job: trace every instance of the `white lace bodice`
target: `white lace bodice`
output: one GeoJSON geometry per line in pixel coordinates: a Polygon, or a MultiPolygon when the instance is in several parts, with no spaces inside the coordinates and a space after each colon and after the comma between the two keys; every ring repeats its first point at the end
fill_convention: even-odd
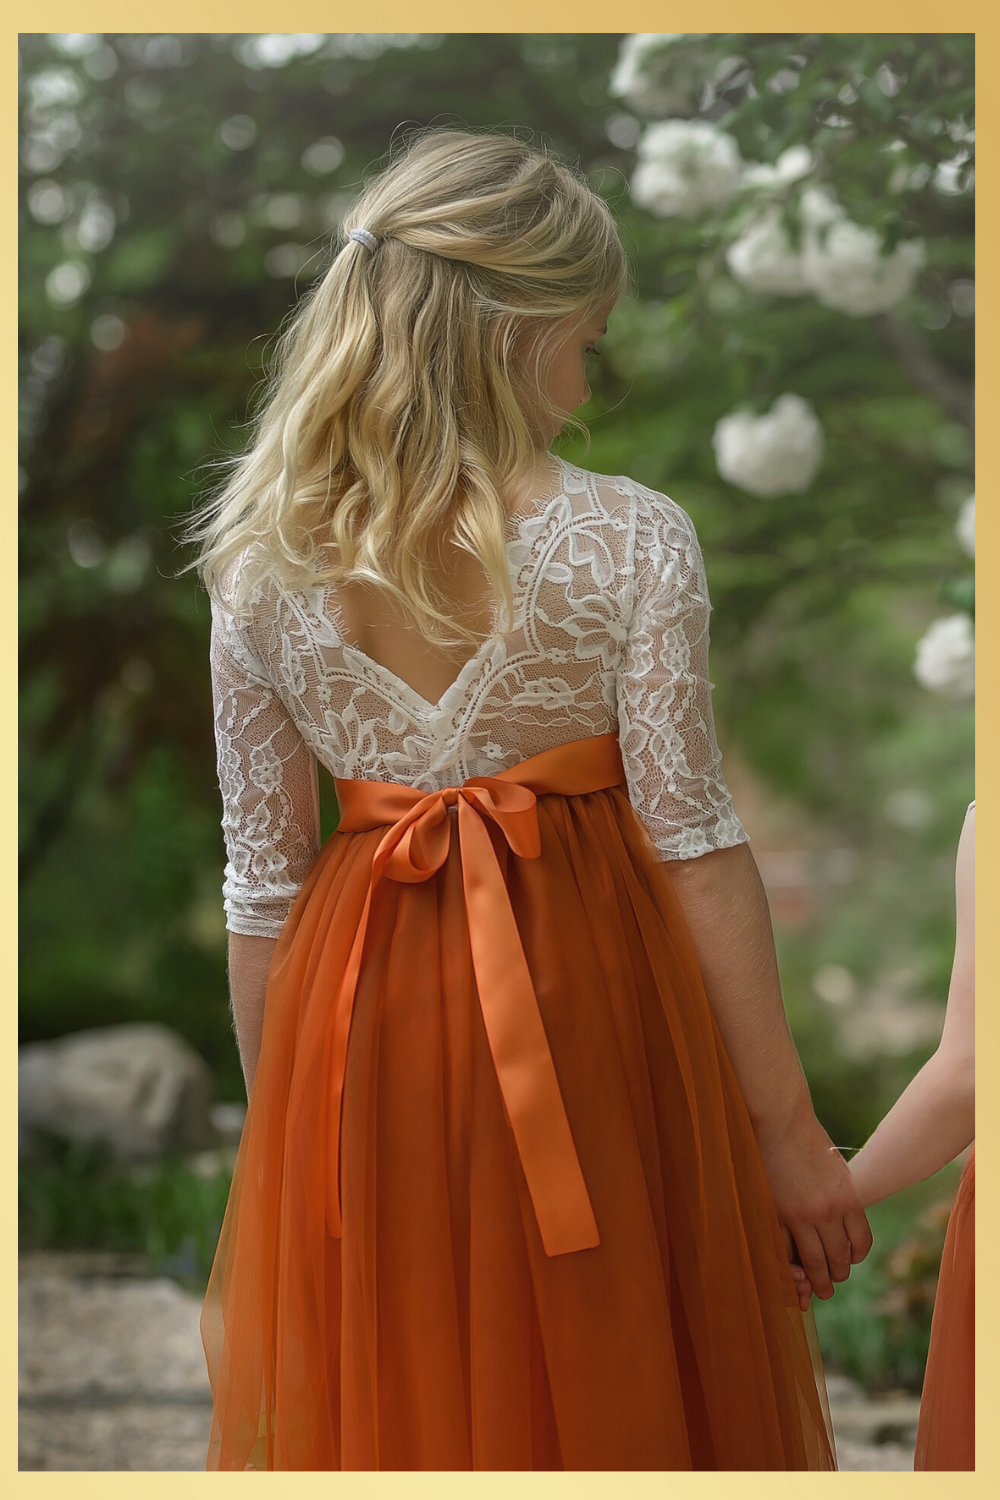
{"type": "Polygon", "coordinates": [[[228,928],[239,933],[276,936],[320,845],[317,761],[337,778],[394,781],[431,791],[497,772],[565,741],[618,730],[632,802],[662,859],[690,858],[746,840],[721,773],[707,674],[709,602],[700,550],[690,518],[674,502],[627,479],[599,476],[559,461],[559,491],[512,520],[507,549],[516,609],[511,631],[491,634],[435,704],[346,641],[330,587],[288,592],[264,581],[240,616],[213,602],[212,664],[219,774],[227,855],[224,894],[228,928]]]}

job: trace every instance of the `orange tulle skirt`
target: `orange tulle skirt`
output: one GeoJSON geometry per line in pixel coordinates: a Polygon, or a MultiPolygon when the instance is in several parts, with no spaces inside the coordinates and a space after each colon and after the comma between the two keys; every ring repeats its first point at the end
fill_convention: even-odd
{"type": "Polygon", "coordinates": [[[342,822],[317,859],[276,947],[268,983],[261,1054],[202,1321],[214,1400],[209,1470],[800,1470],[835,1468],[811,1318],[800,1314],[777,1219],[742,1096],[718,1034],[680,907],[626,796],[614,737],[602,736],[549,751],[506,773],[432,796],[378,783],[340,783],[342,822]]]}
{"type": "Polygon", "coordinates": [[[948,1225],[935,1303],[919,1419],[914,1464],[915,1470],[946,1470],[969,1471],[975,1469],[975,1176],[973,1147],[963,1171],[948,1225]]]}

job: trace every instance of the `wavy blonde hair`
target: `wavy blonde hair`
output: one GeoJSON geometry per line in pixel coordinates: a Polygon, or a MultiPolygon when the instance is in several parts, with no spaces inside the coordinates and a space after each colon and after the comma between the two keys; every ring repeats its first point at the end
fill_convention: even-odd
{"type": "Polygon", "coordinates": [[[447,129],[421,133],[367,186],[343,224],[344,244],[283,333],[250,444],[188,532],[202,547],[197,565],[210,592],[237,608],[264,574],[287,586],[364,580],[388,590],[427,638],[449,645],[472,638],[434,578],[443,535],[479,559],[495,598],[512,609],[504,546],[508,515],[502,492],[565,421],[543,394],[546,363],[568,318],[582,321],[618,296],[627,277],[624,254],[611,211],[576,172],[516,138],[447,129]],[[346,236],[359,227],[378,237],[374,251],[346,236]]]}

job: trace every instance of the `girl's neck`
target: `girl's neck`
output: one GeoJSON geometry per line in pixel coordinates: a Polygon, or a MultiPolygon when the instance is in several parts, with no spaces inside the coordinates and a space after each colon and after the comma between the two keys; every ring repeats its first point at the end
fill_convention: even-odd
{"type": "Polygon", "coordinates": [[[535,451],[528,464],[508,488],[506,496],[508,512],[512,517],[529,510],[540,500],[548,497],[557,482],[558,472],[558,460],[547,450],[540,449],[535,451]]]}

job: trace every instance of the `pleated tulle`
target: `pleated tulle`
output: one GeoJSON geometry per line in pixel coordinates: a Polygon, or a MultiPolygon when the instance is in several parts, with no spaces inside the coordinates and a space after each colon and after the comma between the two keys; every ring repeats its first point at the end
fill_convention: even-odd
{"type": "Polygon", "coordinates": [[[651,857],[624,790],[538,798],[541,857],[521,860],[495,839],[600,1235],[598,1248],[546,1256],[503,1105],[473,977],[457,838],[438,874],[420,885],[382,881],[372,913],[347,1054],[340,1157],[343,1239],[329,1236],[324,1208],[330,1179],[327,1024],[365,899],[379,831],[333,835],[320,855],[275,952],[267,998],[261,1056],[202,1323],[216,1407],[208,1468],[285,1470],[822,1469],[835,1468],[809,1319],[800,1315],[771,1198],[743,1102],[705,997],[693,950],[667,874],[651,857]]]}
{"type": "Polygon", "coordinates": [[[975,1470],[975,1176],[973,1148],[963,1170],[947,1230],[936,1297],[920,1411],[914,1463],[915,1470],[975,1470]]]}

